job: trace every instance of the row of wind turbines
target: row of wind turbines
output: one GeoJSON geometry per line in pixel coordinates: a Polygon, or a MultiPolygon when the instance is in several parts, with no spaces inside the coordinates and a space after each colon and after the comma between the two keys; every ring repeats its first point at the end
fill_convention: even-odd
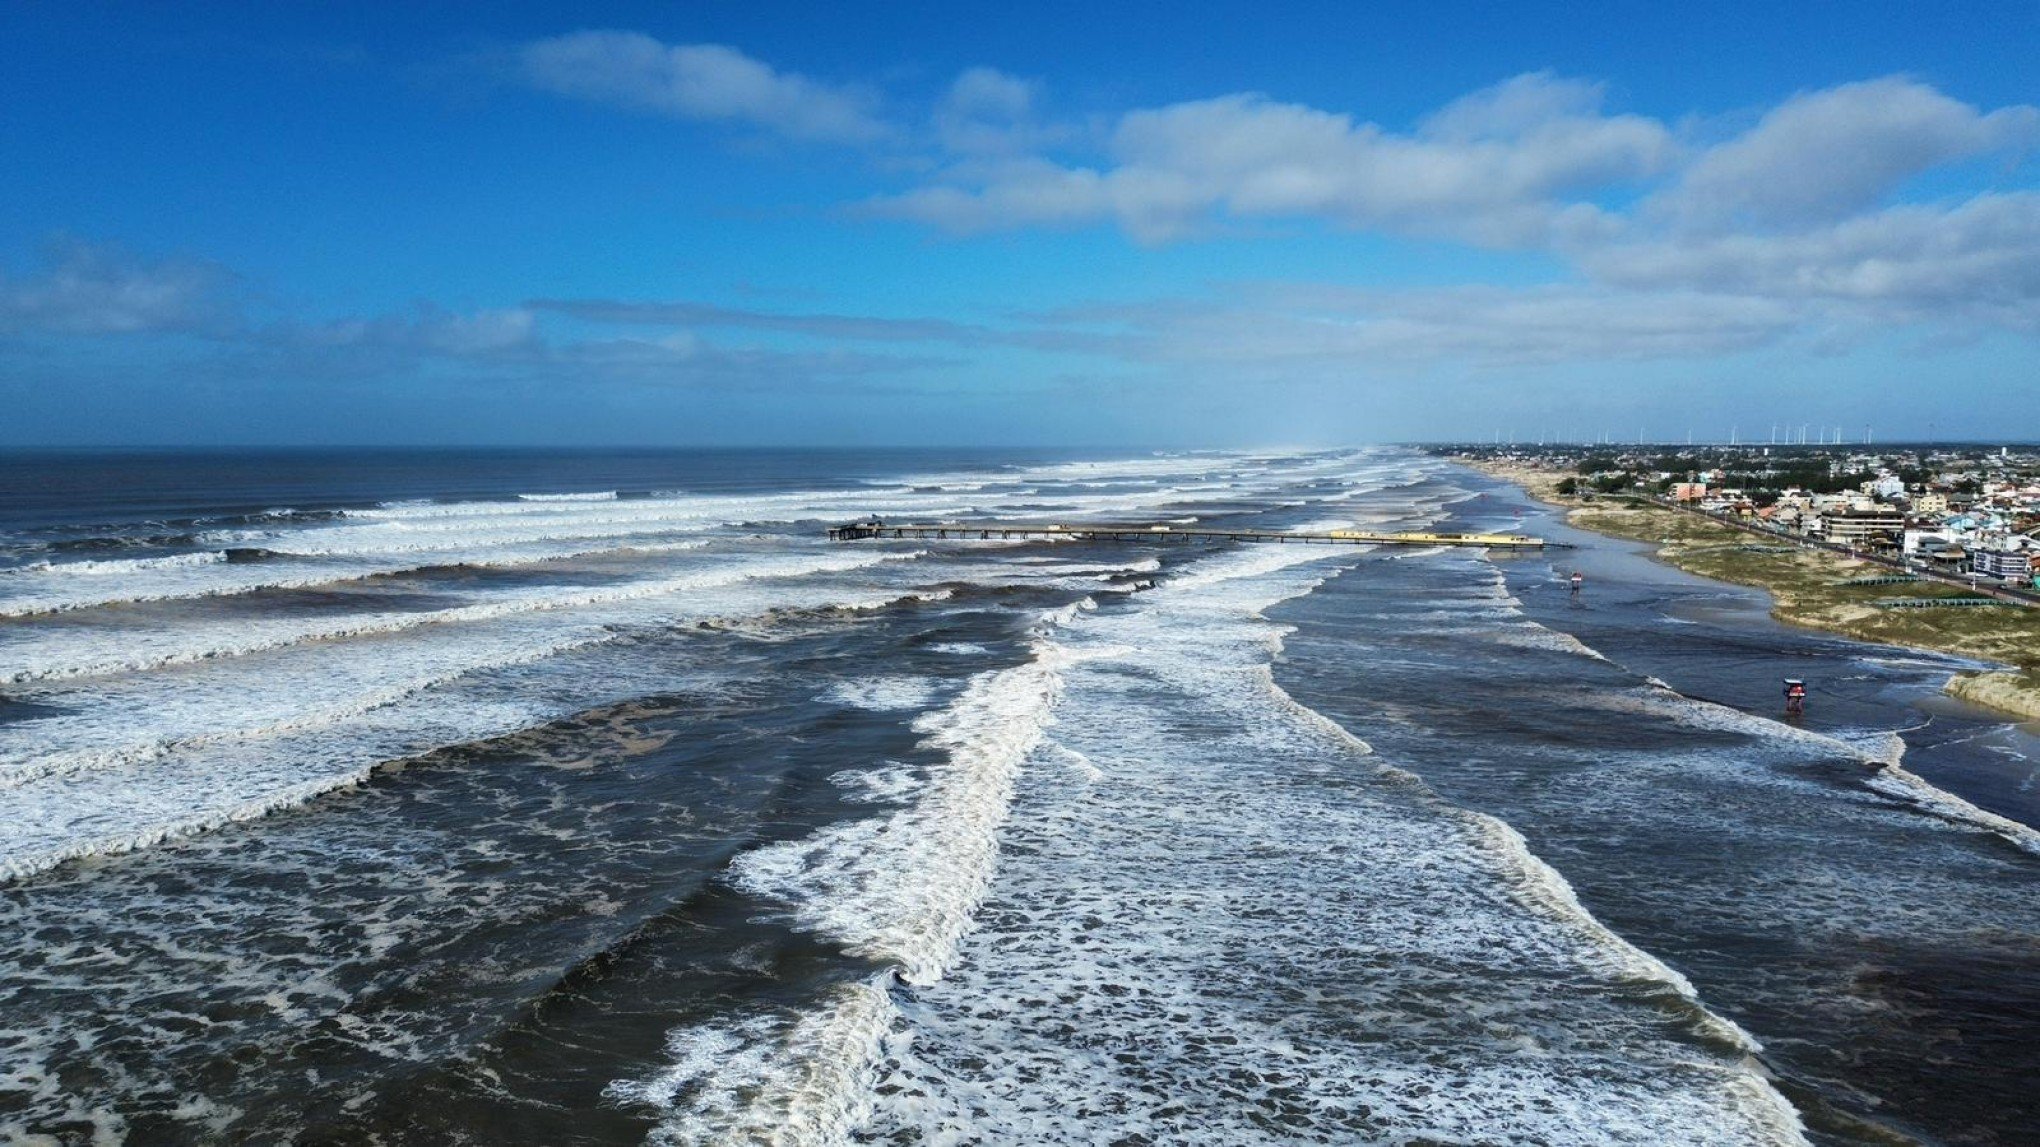
{"type": "MultiPolygon", "coordinates": [[[[1846,445],[1845,429],[1840,426],[1814,428],[1811,423],[1799,425],[1795,439],[1793,426],[1773,423],[1768,439],[1760,443],[1756,439],[1746,443],[1741,440],[1739,426],[1732,427],[1727,442],[1701,443],[1709,445],[1846,445]]],[[[1607,445],[1611,446],[1624,444],[1610,432],[1602,431],[1598,437],[1590,439],[1576,427],[1564,436],[1553,433],[1540,434],[1535,441],[1536,446],[1580,444],[1607,445]]],[[[1514,431],[1507,432],[1505,442],[1503,430],[1496,429],[1493,440],[1495,445],[1515,445],[1518,437],[1514,431]]],[[[1639,428],[1634,445],[1672,444],[1661,440],[1647,439],[1644,429],[1639,428]]],[[[1865,425],[1858,444],[1866,446],[1874,444],[1874,429],[1865,425]]],[[[1695,445],[1693,432],[1688,430],[1684,445],[1695,445]]]]}

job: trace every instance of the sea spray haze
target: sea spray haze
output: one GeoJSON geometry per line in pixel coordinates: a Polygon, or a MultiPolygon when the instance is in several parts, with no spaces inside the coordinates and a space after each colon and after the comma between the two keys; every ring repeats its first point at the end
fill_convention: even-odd
{"type": "Polygon", "coordinates": [[[2018,731],[1950,710],[1924,726],[1906,699],[1929,694],[1934,665],[1760,628],[1679,577],[1600,553],[1588,609],[1562,594],[1553,556],[1486,557],[1479,550],[1053,541],[826,542],[822,527],[850,519],[1180,520],[1261,528],[1523,528],[1505,488],[1415,453],[1365,452],[885,456],[838,453],[326,457],[331,488],[290,484],[303,461],[65,456],[79,495],[43,488],[18,459],[0,579],[0,771],[6,1130],[60,1141],[534,1142],[1314,1142],[1416,1137],[1561,1143],[1866,1141],[1890,1134],[2001,1142],[2026,1125],[2035,982],[2031,783],[2018,731]],[[1710,702],[1723,659],[1857,680],[1803,728],[1710,702]],[[108,497],[134,466],[151,469],[148,496],[108,497]]]}

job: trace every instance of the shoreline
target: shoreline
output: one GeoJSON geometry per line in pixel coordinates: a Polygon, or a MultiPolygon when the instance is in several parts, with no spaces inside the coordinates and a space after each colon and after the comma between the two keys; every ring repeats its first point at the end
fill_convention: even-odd
{"type": "Polygon", "coordinates": [[[1781,550],[1761,545],[1759,539],[1723,522],[1653,506],[1584,500],[1558,493],[1557,486],[1571,472],[1455,456],[1455,461],[1485,475],[1519,486],[1534,499],[1562,512],[1568,525],[1588,532],[1652,545],[1651,559],[1695,575],[1763,590],[1771,599],[1770,615],[1782,623],[1868,642],[1974,658],[2013,666],[2009,669],[1955,672],[1942,688],[1950,697],[2024,720],[2040,720],[2040,608],[1879,609],[1877,601],[1903,596],[1942,597],[1960,594],[1928,583],[1900,587],[1844,585],[1850,579],[1888,573],[1884,567],[1780,540],[1781,550]]]}

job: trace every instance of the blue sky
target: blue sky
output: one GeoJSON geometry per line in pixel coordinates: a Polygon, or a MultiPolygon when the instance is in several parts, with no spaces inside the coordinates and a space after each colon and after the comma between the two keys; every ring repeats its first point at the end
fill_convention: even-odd
{"type": "Polygon", "coordinates": [[[1897,436],[2040,437],[2040,5],[1662,5],[1083,4],[687,5],[126,6],[22,3],[0,10],[0,444],[1270,444],[1580,434],[1683,439],[1809,423],[1897,436]]]}

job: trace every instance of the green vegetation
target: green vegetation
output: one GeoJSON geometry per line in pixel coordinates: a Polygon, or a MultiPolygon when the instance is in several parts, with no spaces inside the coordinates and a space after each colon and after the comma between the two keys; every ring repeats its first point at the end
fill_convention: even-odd
{"type": "MultiPolygon", "coordinates": [[[[1753,545],[1750,534],[1700,516],[1643,504],[1630,506],[1592,505],[1571,511],[1571,523],[1593,531],[1659,545],[1657,557],[1681,569],[1710,578],[1764,589],[1773,596],[1773,616],[1784,622],[1874,642],[1937,650],[2016,665],[2015,673],[1962,674],[1949,684],[1951,694],[2028,717],[2040,718],[2040,608],[1964,609],[1879,609],[1892,596],[1889,584],[1874,584],[1883,568],[1823,551],[1792,547],[1782,551],[1753,545]]],[[[1907,586],[1908,597],[1959,598],[1973,596],[1965,589],[1924,581],[1907,586]]]]}

